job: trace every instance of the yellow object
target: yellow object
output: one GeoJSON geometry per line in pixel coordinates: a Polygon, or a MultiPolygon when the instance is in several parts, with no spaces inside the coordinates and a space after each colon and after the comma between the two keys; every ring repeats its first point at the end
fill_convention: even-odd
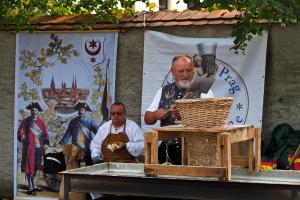
{"type": "Polygon", "coordinates": [[[260,165],[260,169],[271,170],[273,170],[273,166],[264,165],[260,165]]]}
{"type": "Polygon", "coordinates": [[[26,6],[27,5],[30,3],[30,0],[23,0],[23,2],[26,6]]]}
{"type": "Polygon", "coordinates": [[[260,169],[271,170],[278,168],[277,167],[277,162],[275,161],[271,162],[261,161],[260,168],[260,169]]]}
{"type": "Polygon", "coordinates": [[[120,148],[118,144],[114,143],[112,144],[108,144],[107,148],[112,152],[113,152],[118,149],[120,148]]]}
{"type": "Polygon", "coordinates": [[[112,146],[113,149],[115,150],[119,148],[119,145],[115,143],[113,143],[112,146]]]}
{"type": "Polygon", "coordinates": [[[150,12],[154,12],[155,8],[157,7],[156,3],[152,2],[150,4],[149,2],[148,8],[149,6],[149,10],[150,12]]]}
{"type": "Polygon", "coordinates": [[[300,157],[296,158],[293,162],[294,163],[300,163],[300,157]]]}

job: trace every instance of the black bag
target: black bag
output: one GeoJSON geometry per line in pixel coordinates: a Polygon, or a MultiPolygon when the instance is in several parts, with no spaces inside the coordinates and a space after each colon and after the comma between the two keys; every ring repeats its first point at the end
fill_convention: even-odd
{"type": "Polygon", "coordinates": [[[43,172],[46,174],[56,174],[59,172],[66,170],[65,160],[64,155],[62,150],[54,147],[50,147],[46,150],[44,158],[43,172]]]}
{"type": "Polygon", "coordinates": [[[284,169],[282,170],[290,169],[288,158],[288,154],[290,153],[294,153],[300,143],[300,131],[298,130],[294,130],[290,125],[286,123],[283,123],[278,125],[262,140],[261,145],[261,155],[262,157],[277,161],[277,169],[284,169]]]}

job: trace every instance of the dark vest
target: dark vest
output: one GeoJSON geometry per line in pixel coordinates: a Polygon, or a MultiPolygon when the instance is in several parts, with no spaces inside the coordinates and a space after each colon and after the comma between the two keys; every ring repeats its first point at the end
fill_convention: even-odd
{"type": "MultiPolygon", "coordinates": [[[[162,89],[162,93],[158,108],[170,109],[172,105],[174,105],[176,100],[180,99],[185,95],[187,91],[184,89],[179,89],[174,82],[163,87],[162,89]]],[[[168,113],[166,119],[161,121],[161,126],[173,125],[175,124],[175,120],[172,116],[172,112],[168,113]]]]}

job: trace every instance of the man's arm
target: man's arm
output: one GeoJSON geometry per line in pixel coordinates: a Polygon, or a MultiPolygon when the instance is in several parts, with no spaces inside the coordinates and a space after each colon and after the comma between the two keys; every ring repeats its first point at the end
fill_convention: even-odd
{"type": "Polygon", "coordinates": [[[90,119],[90,128],[93,133],[96,134],[99,127],[99,124],[95,123],[97,122],[95,121],[91,118],[90,119]]]}
{"type": "Polygon", "coordinates": [[[159,120],[164,120],[166,117],[166,113],[167,113],[165,109],[161,108],[160,109],[153,111],[146,111],[145,115],[144,116],[144,120],[147,125],[152,125],[156,123],[158,119],[159,120]]]}
{"type": "Polygon", "coordinates": [[[90,144],[91,156],[92,160],[95,161],[99,160],[101,153],[101,151],[102,143],[104,139],[104,134],[106,138],[106,135],[107,137],[106,130],[103,126],[99,128],[97,133],[93,139],[90,144]]]}
{"type": "Polygon", "coordinates": [[[64,145],[67,144],[72,135],[72,134],[74,131],[75,122],[76,118],[72,119],[69,123],[66,131],[61,139],[59,143],[60,145],[64,145]]]}
{"type": "Polygon", "coordinates": [[[156,123],[158,121],[156,120],[161,120],[165,119],[166,115],[166,111],[163,109],[158,109],[159,105],[159,100],[160,102],[162,92],[162,88],[160,88],[156,93],[150,105],[145,113],[144,118],[145,123],[148,125],[152,125],[156,123]]]}
{"type": "Polygon", "coordinates": [[[144,136],[140,128],[136,123],[132,121],[128,121],[127,123],[126,121],[126,132],[129,139],[129,140],[126,144],[126,148],[131,155],[135,157],[144,154],[144,136]]]}

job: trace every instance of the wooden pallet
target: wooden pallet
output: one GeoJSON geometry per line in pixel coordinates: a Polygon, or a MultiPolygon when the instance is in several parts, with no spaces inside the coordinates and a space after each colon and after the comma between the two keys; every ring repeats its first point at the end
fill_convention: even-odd
{"type": "Polygon", "coordinates": [[[146,176],[170,175],[185,176],[195,176],[214,177],[218,177],[224,180],[231,180],[231,169],[232,165],[236,165],[248,167],[248,171],[251,172],[254,170],[258,172],[260,164],[260,150],[261,136],[260,129],[250,125],[244,125],[238,126],[230,126],[214,128],[187,128],[180,126],[170,126],[153,129],[152,132],[147,132],[144,134],[145,140],[145,160],[144,171],[146,176]],[[217,166],[190,166],[189,146],[188,143],[189,136],[198,135],[207,133],[216,135],[216,151],[219,158],[218,161],[217,166]],[[182,165],[164,165],[158,163],[158,141],[163,140],[169,140],[175,138],[181,138],[182,142],[182,165]],[[248,141],[248,156],[232,156],[231,152],[232,144],[237,142],[248,141]]]}

